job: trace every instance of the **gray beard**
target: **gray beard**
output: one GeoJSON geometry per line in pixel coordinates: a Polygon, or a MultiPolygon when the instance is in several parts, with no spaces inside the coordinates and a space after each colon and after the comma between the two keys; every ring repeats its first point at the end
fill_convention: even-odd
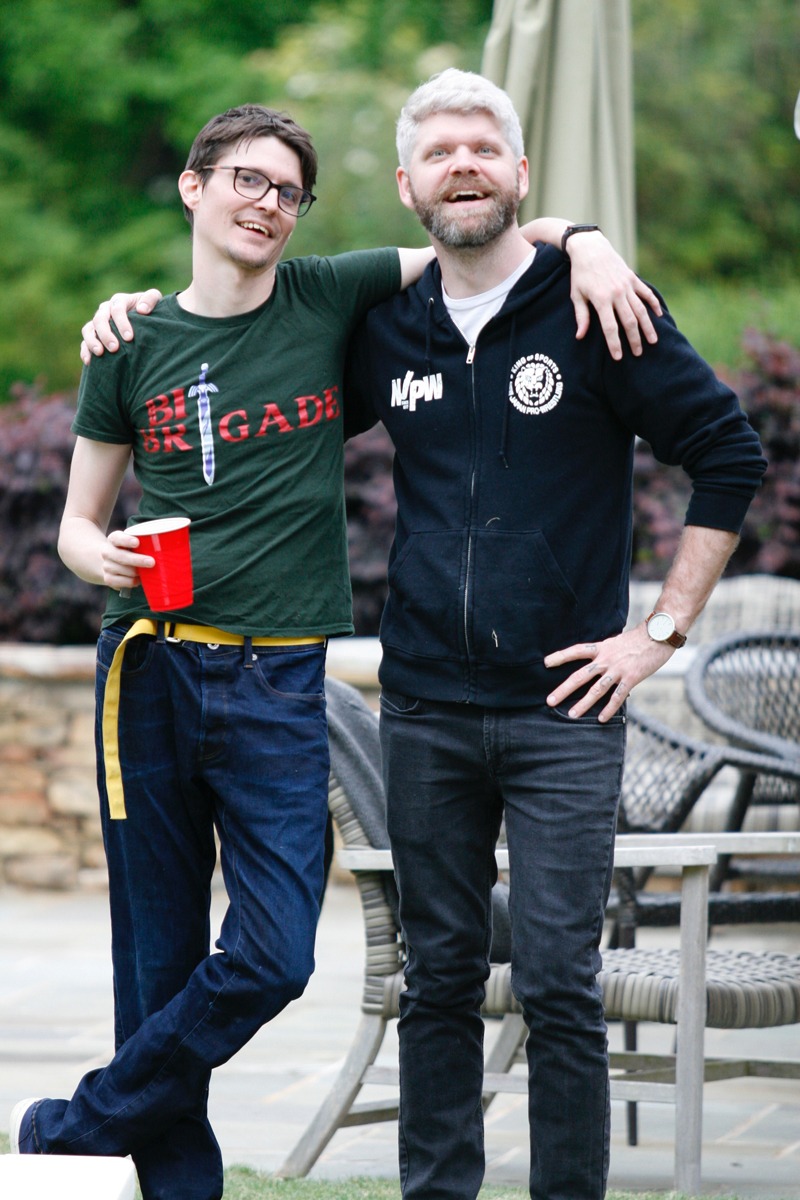
{"type": "Polygon", "coordinates": [[[519,194],[496,196],[491,210],[485,213],[477,223],[462,224],[460,218],[446,215],[446,201],[421,202],[410,188],[416,214],[426,231],[442,245],[452,249],[480,248],[490,243],[507,230],[515,221],[519,205],[519,194]]]}

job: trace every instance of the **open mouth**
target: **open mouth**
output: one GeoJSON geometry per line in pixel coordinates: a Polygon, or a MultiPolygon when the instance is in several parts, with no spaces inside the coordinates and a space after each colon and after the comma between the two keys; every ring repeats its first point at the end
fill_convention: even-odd
{"type": "Polygon", "coordinates": [[[480,202],[488,198],[487,193],[476,190],[462,189],[452,193],[446,197],[446,203],[451,204],[470,204],[480,202]]]}

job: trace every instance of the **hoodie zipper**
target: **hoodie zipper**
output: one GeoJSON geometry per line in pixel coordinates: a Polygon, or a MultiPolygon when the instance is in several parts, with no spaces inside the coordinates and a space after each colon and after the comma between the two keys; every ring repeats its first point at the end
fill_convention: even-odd
{"type": "MultiPolygon", "coordinates": [[[[469,530],[464,596],[463,623],[468,666],[468,677],[471,673],[470,660],[472,656],[469,628],[469,606],[471,594],[471,581],[474,539],[472,531],[472,519],[476,477],[475,458],[473,457],[470,481],[470,502],[468,526],[469,530]]],[[[470,366],[471,398],[476,431],[476,438],[478,428],[474,370],[473,366],[476,352],[476,342],[469,347],[465,363],[470,366]]],[[[471,678],[468,686],[471,691],[471,678]]]]}

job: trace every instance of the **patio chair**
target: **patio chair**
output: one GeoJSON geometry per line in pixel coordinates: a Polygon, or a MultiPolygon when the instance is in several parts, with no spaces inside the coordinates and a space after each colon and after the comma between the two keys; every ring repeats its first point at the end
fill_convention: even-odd
{"type": "MultiPolygon", "coordinates": [[[[744,958],[721,954],[705,970],[705,939],[708,869],[716,853],[696,838],[687,840],[620,837],[615,861],[637,871],[675,862],[683,872],[681,948],[654,956],[652,950],[622,949],[606,952],[600,978],[609,1019],[676,1022],[680,1033],[677,1052],[662,1061],[625,1054],[612,1060],[625,1073],[611,1077],[612,1097],[631,1100],[658,1099],[676,1103],[675,1184],[680,1192],[698,1192],[700,1184],[700,1144],[702,1120],[703,1032],[707,1007],[710,1023],[773,1024],[800,1022],[800,958],[760,955],[744,958]]],[[[305,1176],[338,1129],[397,1118],[397,1101],[362,1102],[357,1099],[365,1085],[397,1085],[397,1068],[375,1065],[389,1022],[397,1018],[403,979],[404,947],[397,917],[388,838],[380,822],[368,833],[360,815],[359,780],[380,781],[376,761],[360,763],[353,793],[341,780],[353,771],[347,749],[372,743],[377,722],[355,690],[330,678],[327,684],[331,738],[330,807],[344,846],[339,859],[353,870],[361,901],[366,947],[360,1023],[341,1071],[322,1107],[278,1171],[279,1177],[305,1176]]],[[[527,1035],[519,1005],[512,991],[510,962],[493,961],[483,1010],[486,1016],[503,1018],[485,1068],[484,1085],[487,1099],[501,1091],[527,1092],[527,1075],[513,1070],[527,1035]]],[[[369,799],[369,822],[384,809],[380,789],[369,799]]],[[[748,1073],[755,1066],[738,1059],[734,1066],[714,1068],[730,1074],[748,1073]]],[[[716,757],[699,772],[711,779],[718,768],[716,757]]],[[[800,837],[781,846],[800,853],[800,837]]],[[[498,866],[507,869],[507,851],[498,851],[498,866]]],[[[800,1064],[782,1064],[783,1074],[795,1067],[800,1078],[800,1064]]],[[[725,751],[715,751],[721,762],[725,751]]],[[[759,1074],[770,1070],[762,1063],[759,1074]]]]}
{"type": "MultiPolygon", "coordinates": [[[[701,647],[686,676],[686,694],[691,707],[709,730],[725,743],[785,759],[800,765],[800,628],[726,634],[701,647]]],[[[797,827],[800,786],[797,781],[770,776],[742,776],[730,816],[731,828],[744,828],[747,818],[767,809],[770,827],[797,827]]],[[[722,861],[718,868],[732,876],[755,872],[752,864],[722,861]]],[[[758,875],[776,874],[776,864],[765,863],[758,875]]],[[[789,871],[796,877],[797,867],[788,863],[789,871]]]]}
{"type": "MultiPolygon", "coordinates": [[[[800,787],[800,762],[791,765],[776,757],[701,741],[669,728],[630,703],[628,707],[628,735],[618,825],[619,834],[673,834],[681,830],[702,795],[724,770],[737,772],[738,782],[733,789],[724,830],[739,831],[744,814],[740,797],[751,794],[755,786],[800,787]]],[[[646,891],[652,868],[633,870],[619,869],[614,872],[614,888],[606,914],[610,922],[609,948],[633,949],[638,927],[677,926],[680,919],[680,895],[669,890],[646,891]]],[[[709,926],[800,921],[800,890],[721,891],[729,856],[722,854],[711,872],[708,917],[709,926]]],[[[630,1102],[627,1111],[628,1144],[637,1145],[638,1136],[636,1103],[630,1102]]],[[[628,1017],[624,1024],[625,1051],[635,1053],[637,1046],[636,1021],[628,1017]]],[[[719,839],[703,832],[701,840],[719,846],[719,839]]],[[[797,871],[796,861],[783,859],[793,871],[797,871]]]]}

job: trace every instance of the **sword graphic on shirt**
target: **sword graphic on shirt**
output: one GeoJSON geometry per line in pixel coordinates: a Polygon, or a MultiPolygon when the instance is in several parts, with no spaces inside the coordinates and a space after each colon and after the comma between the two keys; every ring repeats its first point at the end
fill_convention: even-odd
{"type": "Polygon", "coordinates": [[[189,390],[189,397],[197,397],[199,425],[201,442],[202,462],[204,479],[208,485],[213,484],[215,471],[215,456],[211,417],[210,393],[218,393],[218,388],[206,378],[209,364],[203,362],[197,386],[193,385],[189,390]]]}

